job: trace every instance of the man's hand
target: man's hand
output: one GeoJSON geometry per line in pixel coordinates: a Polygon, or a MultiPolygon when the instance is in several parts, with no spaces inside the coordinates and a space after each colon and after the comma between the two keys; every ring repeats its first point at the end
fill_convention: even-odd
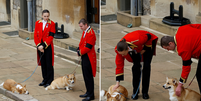
{"type": "Polygon", "coordinates": [[[181,83],[179,83],[176,89],[176,95],[179,97],[181,94],[181,92],[183,84],[181,83]]]}
{"type": "Polygon", "coordinates": [[[117,81],[115,86],[113,87],[113,91],[117,89],[119,86],[119,81],[117,81]]]}
{"type": "Polygon", "coordinates": [[[77,50],[77,55],[80,56],[82,56],[80,54],[80,50],[77,50]]]}
{"type": "Polygon", "coordinates": [[[41,44],[38,48],[39,51],[44,53],[44,49],[42,48],[44,48],[41,44]]]}
{"type": "Polygon", "coordinates": [[[145,50],[143,50],[139,53],[142,55],[144,54],[145,50]]]}

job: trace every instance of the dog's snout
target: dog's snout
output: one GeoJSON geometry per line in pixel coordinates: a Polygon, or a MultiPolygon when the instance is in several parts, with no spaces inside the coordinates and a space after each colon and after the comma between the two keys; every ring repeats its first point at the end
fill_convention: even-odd
{"type": "Polygon", "coordinates": [[[164,88],[165,88],[164,84],[163,87],[164,88]]]}
{"type": "Polygon", "coordinates": [[[29,92],[27,90],[25,94],[29,94],[29,92]]]}

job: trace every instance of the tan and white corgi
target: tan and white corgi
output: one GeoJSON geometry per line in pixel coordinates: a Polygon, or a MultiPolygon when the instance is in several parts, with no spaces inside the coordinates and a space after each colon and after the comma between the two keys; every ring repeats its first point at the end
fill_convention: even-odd
{"type": "Polygon", "coordinates": [[[54,80],[51,84],[52,85],[47,86],[45,89],[45,90],[54,89],[61,89],[66,88],[66,90],[68,90],[73,89],[70,87],[73,87],[76,80],[75,75],[75,73],[67,75],[66,76],[60,77],[54,80]]]}
{"type": "Polygon", "coordinates": [[[18,83],[11,79],[8,79],[0,85],[1,87],[2,85],[4,89],[5,87],[5,89],[13,92],[13,93],[22,94],[29,94],[29,93],[26,88],[26,84],[25,86],[22,86],[22,84],[18,83]]]}
{"type": "Polygon", "coordinates": [[[169,90],[170,101],[200,101],[201,97],[201,95],[198,93],[190,89],[182,87],[182,89],[180,97],[178,97],[175,93],[176,89],[178,85],[177,81],[176,79],[172,79],[167,77],[166,83],[163,85],[163,89],[164,88],[169,90]]]}
{"type": "Polygon", "coordinates": [[[119,85],[119,87],[115,90],[113,92],[113,87],[116,85],[113,85],[109,87],[108,91],[104,90],[102,90],[100,91],[101,97],[105,97],[107,100],[108,101],[126,101],[128,96],[128,92],[126,88],[121,85],[119,85]]]}

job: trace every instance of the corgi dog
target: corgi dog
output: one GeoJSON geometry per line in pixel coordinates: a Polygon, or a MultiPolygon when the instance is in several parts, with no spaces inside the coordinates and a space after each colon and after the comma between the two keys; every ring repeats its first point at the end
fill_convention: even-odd
{"type": "Polygon", "coordinates": [[[163,86],[163,88],[168,89],[169,91],[170,101],[200,101],[201,97],[201,95],[198,93],[190,89],[186,88],[185,89],[182,85],[182,89],[180,97],[178,97],[175,93],[176,89],[178,85],[177,81],[176,79],[172,79],[167,77],[166,80],[167,78],[166,82],[163,86]]]}
{"type": "Polygon", "coordinates": [[[18,83],[11,79],[8,79],[0,85],[1,87],[2,85],[4,89],[11,91],[14,93],[21,94],[29,94],[29,93],[26,88],[26,85],[22,86],[22,84],[18,83]]]}
{"type": "Polygon", "coordinates": [[[73,89],[69,87],[73,87],[76,80],[75,75],[75,73],[72,74],[66,75],[67,76],[60,77],[54,80],[51,84],[52,85],[47,86],[45,89],[45,90],[54,89],[63,89],[64,88],[65,90],[65,87],[67,91],[71,89],[73,89]]]}
{"type": "Polygon", "coordinates": [[[128,96],[128,92],[126,88],[121,85],[119,85],[119,87],[115,90],[113,92],[113,87],[116,85],[113,85],[109,87],[108,91],[104,90],[102,90],[100,91],[101,97],[105,97],[107,100],[108,101],[126,101],[128,96]]]}

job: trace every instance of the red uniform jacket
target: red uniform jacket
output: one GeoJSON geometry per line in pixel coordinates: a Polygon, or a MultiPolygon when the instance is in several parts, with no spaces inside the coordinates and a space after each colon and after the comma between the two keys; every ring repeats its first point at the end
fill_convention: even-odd
{"type": "MultiPolygon", "coordinates": [[[[47,49],[48,46],[51,45],[52,51],[52,66],[54,66],[54,50],[53,41],[55,30],[55,23],[53,21],[49,20],[48,21],[46,24],[46,25],[43,32],[43,24],[42,20],[38,20],[37,22],[36,20],[35,26],[34,37],[34,41],[37,47],[41,45],[43,45],[45,50],[46,49],[47,49]]],[[[37,57],[38,63],[40,58],[38,52],[37,55],[37,57]]],[[[38,64],[41,65],[41,63],[38,64]]]]}
{"type": "Polygon", "coordinates": [[[188,77],[191,67],[191,62],[192,64],[191,57],[199,59],[199,57],[201,53],[201,24],[189,24],[187,25],[186,25],[179,27],[177,32],[174,38],[175,38],[175,43],[177,46],[177,50],[179,57],[180,55],[183,61],[182,73],[181,74],[180,82],[185,83],[188,77]]]}
{"type": "MultiPolygon", "coordinates": [[[[152,47],[152,41],[155,40],[156,40],[155,43],[156,41],[155,45],[157,42],[158,37],[151,33],[146,31],[141,30],[137,30],[137,31],[132,32],[125,35],[121,40],[124,38],[128,44],[128,45],[131,49],[136,51],[137,53],[141,52],[142,48],[143,50],[144,44],[147,47],[152,47]]],[[[134,62],[133,61],[129,54],[125,55],[127,56],[122,56],[122,55],[118,53],[117,49],[117,45],[115,48],[116,56],[116,61],[115,59],[116,67],[116,77],[118,76],[122,76],[123,79],[124,71],[124,61],[125,59],[130,62],[134,62]]],[[[155,51],[154,54],[155,56],[155,51]]]]}
{"type": "Polygon", "coordinates": [[[93,76],[95,77],[96,73],[96,59],[95,44],[96,38],[95,33],[92,28],[89,28],[86,33],[85,37],[83,38],[85,31],[83,31],[81,39],[79,45],[79,54],[82,55],[87,54],[89,58],[91,64],[93,76]]]}

